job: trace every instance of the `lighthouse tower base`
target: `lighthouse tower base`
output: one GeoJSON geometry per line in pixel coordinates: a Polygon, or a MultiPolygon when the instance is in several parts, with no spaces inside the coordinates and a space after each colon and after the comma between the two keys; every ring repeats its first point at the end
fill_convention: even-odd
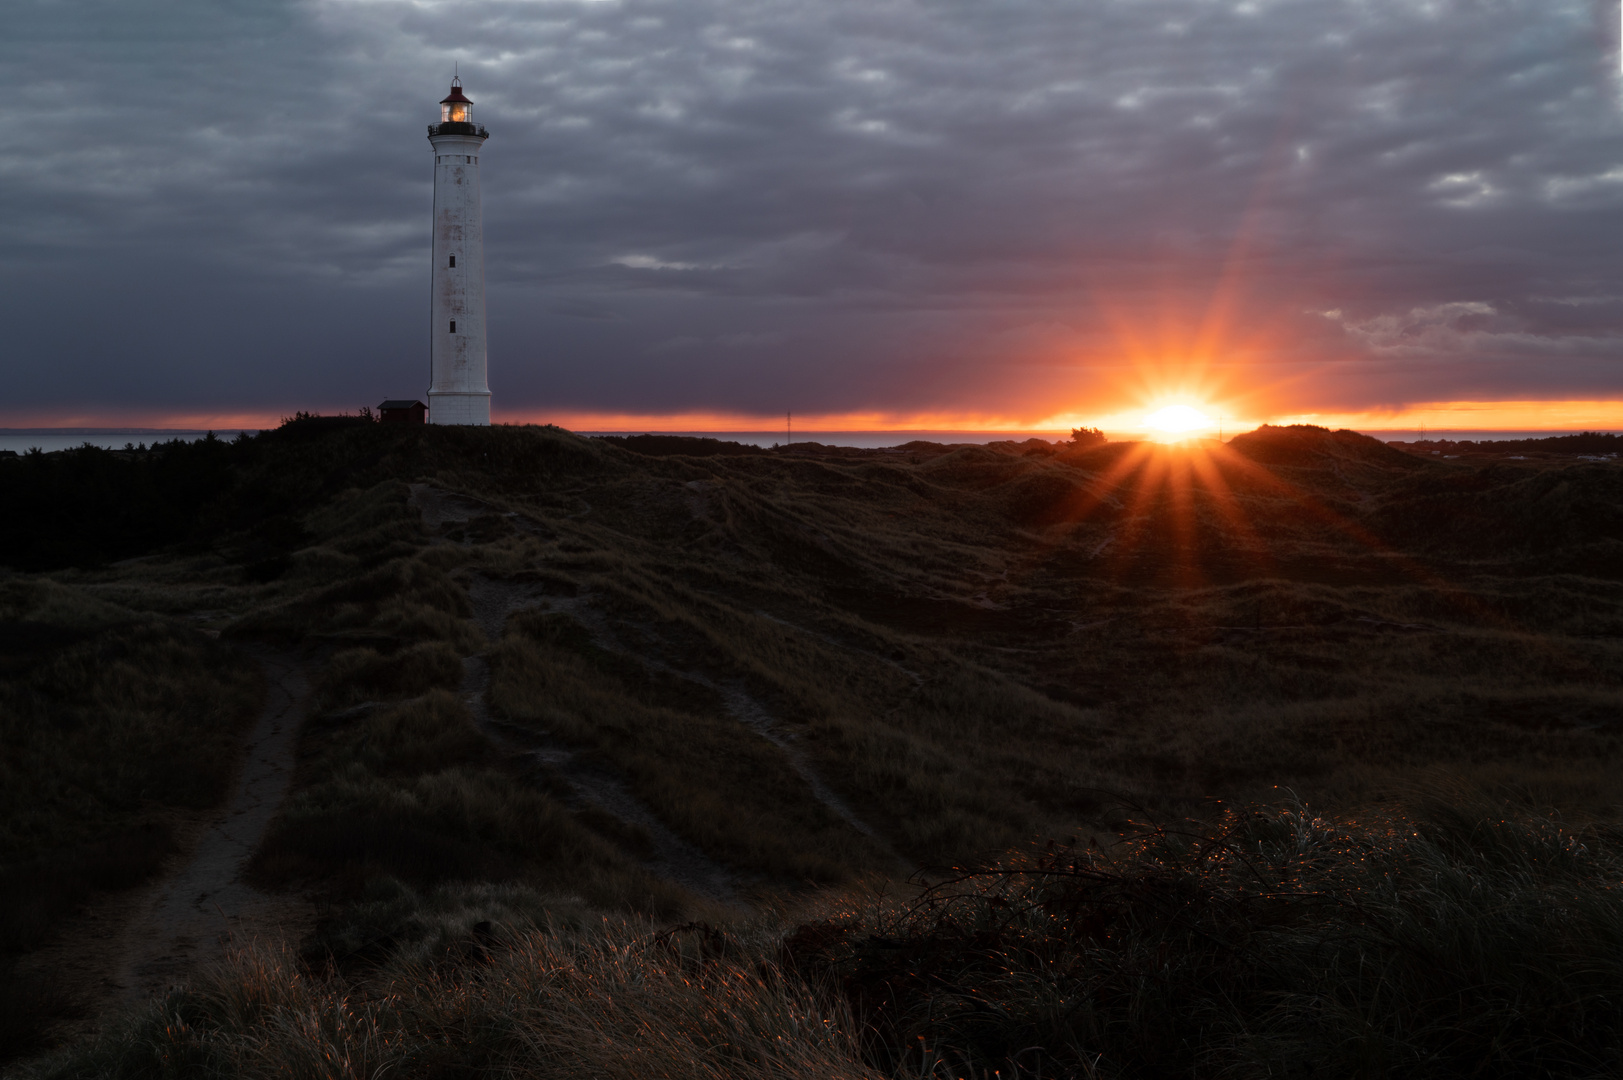
{"type": "Polygon", "coordinates": [[[439,392],[429,391],[429,409],[428,422],[435,424],[468,425],[490,426],[490,392],[439,392]]]}

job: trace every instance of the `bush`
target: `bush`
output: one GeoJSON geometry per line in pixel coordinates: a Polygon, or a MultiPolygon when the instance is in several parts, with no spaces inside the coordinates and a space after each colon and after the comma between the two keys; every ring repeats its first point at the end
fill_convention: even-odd
{"type": "Polygon", "coordinates": [[[1616,830],[1572,830],[1555,821],[1431,806],[1417,820],[1336,823],[1290,806],[1230,812],[1217,828],[1155,827],[1112,854],[1069,846],[952,874],[912,904],[805,925],[787,939],[785,953],[802,972],[837,980],[856,1015],[873,1033],[870,1063],[898,1075],[1192,1076],[1614,1076],[1623,1062],[1623,848],[1616,830]]]}
{"type": "MultiPolygon", "coordinates": [[[[91,633],[76,643],[35,653],[0,657],[0,742],[7,750],[0,758],[0,859],[23,858],[57,847],[70,846],[164,808],[197,809],[213,805],[225,796],[238,757],[237,742],[261,700],[263,676],[253,661],[190,630],[150,620],[91,633]]],[[[29,636],[45,636],[27,623],[29,636]]]]}
{"type": "Polygon", "coordinates": [[[468,711],[455,695],[445,690],[434,690],[422,699],[379,711],[370,716],[363,727],[360,757],[370,769],[381,775],[409,775],[436,771],[455,763],[478,760],[490,753],[490,743],[478,729],[468,711]]]}
{"type": "Polygon", "coordinates": [[[1072,429],[1070,438],[1074,446],[1086,446],[1101,445],[1109,441],[1100,428],[1081,427],[1072,429]]]}

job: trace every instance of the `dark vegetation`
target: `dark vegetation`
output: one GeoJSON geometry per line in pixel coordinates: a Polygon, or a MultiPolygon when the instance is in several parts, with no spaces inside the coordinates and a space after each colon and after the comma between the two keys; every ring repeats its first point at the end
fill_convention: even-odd
{"type": "Polygon", "coordinates": [[[1623,435],[1611,433],[1583,432],[1569,435],[1512,440],[1469,440],[1423,439],[1402,445],[1418,453],[1437,451],[1489,454],[1523,454],[1527,453],[1548,454],[1607,455],[1623,451],[1623,435]]]}
{"type": "Polygon", "coordinates": [[[0,579],[0,829],[0,1055],[37,1045],[45,1017],[70,1005],[11,977],[16,957],[43,942],[73,910],[97,892],[130,887],[151,877],[174,848],[176,819],[223,796],[241,732],[259,702],[258,674],[208,638],[165,619],[100,602],[45,580],[0,579]]]}
{"type": "Polygon", "coordinates": [[[648,434],[635,436],[602,436],[602,441],[617,445],[639,454],[660,456],[679,455],[696,457],[735,456],[766,453],[761,449],[749,444],[704,437],[690,437],[648,434]]]}
{"type": "Polygon", "coordinates": [[[1072,430],[1070,438],[1073,444],[1080,446],[1101,445],[1108,441],[1103,431],[1096,427],[1081,427],[1072,430]]]}
{"type": "MultiPolygon", "coordinates": [[[[1348,432],[1278,427],[1184,448],[1074,440],[859,450],[800,444],[770,450],[674,437],[587,440],[550,428],[456,429],[301,419],[261,437],[123,456],[83,450],[0,463],[0,496],[27,500],[84,472],[90,503],[0,535],[0,559],[22,572],[0,583],[105,614],[97,636],[33,613],[6,622],[5,721],[42,739],[28,681],[61,669],[63,700],[100,683],[70,658],[124,639],[157,650],[131,669],[158,687],[170,663],[234,701],[247,700],[245,646],[265,640],[309,655],[315,686],[294,792],[254,862],[261,886],[321,890],[331,913],[298,957],[261,955],[43,1068],[50,1075],[242,1075],[340,1072],[730,1075],[1599,1075],[1618,1070],[1620,975],[1596,957],[1623,929],[1616,828],[1623,802],[1623,468],[1550,450],[1523,461],[1416,456],[1348,432]],[[178,517],[146,532],[61,541],[77,522],[140,520],[135,493],[163,490],[178,517]],[[916,866],[967,868],[899,883],[916,866]],[[852,900],[888,879],[888,901],[852,900]]],[[[117,812],[48,803],[16,859],[93,859],[98,842],[217,797],[222,756],[206,736],[172,754],[161,736],[133,743],[115,771],[71,739],[45,740],[25,776],[82,768],[117,812]],[[203,779],[161,797],[112,776],[175,769],[203,779]]],[[[156,714],[193,733],[200,706],[157,694],[156,714]]]]}
{"type": "MultiPolygon", "coordinates": [[[[174,993],[36,1074],[51,1077],[465,1075],[643,1077],[1186,1077],[1586,1077],[1616,1075],[1623,1058],[1619,835],[1615,825],[1578,827],[1502,804],[1457,805],[1422,799],[1355,821],[1316,816],[1298,804],[1215,809],[1204,821],[1130,827],[1116,843],[1051,846],[995,863],[944,871],[918,896],[838,907],[785,933],[746,923],[727,930],[696,922],[657,931],[638,922],[585,929],[554,917],[534,930],[480,921],[428,953],[398,949],[358,974],[312,971],[285,954],[245,952],[230,970],[174,993]]],[[[441,914],[446,906],[399,894],[370,902],[441,914]]],[[[499,890],[485,889],[479,910],[515,914],[499,890]]]]}
{"type": "Polygon", "coordinates": [[[833,979],[861,1027],[876,1034],[866,1058],[885,1074],[913,1076],[1349,1076],[1502,1077],[1615,1075],[1623,1060],[1623,962],[1614,945],[1622,923],[1618,826],[1574,829],[1547,818],[1507,815],[1504,804],[1461,807],[1424,802],[1358,822],[1321,818],[1299,805],[1227,809],[1213,820],[1143,828],[1105,851],[1068,844],[993,865],[953,870],[913,901],[801,926],[784,941],[785,958],[793,969],[833,979]]]}

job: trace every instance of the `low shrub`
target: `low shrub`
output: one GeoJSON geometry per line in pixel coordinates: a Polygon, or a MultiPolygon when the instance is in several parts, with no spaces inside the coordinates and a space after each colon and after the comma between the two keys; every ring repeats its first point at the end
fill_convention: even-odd
{"type": "Polygon", "coordinates": [[[76,642],[30,654],[0,655],[0,788],[0,863],[75,845],[146,818],[156,808],[201,809],[223,799],[238,757],[237,741],[262,700],[263,677],[254,661],[191,630],[164,622],[144,621],[93,633],[76,642]]]}
{"type": "Polygon", "coordinates": [[[1431,804],[1412,818],[1338,823],[1292,806],[1230,811],[1218,825],[1148,828],[1111,853],[1072,845],[951,873],[914,902],[804,925],[785,941],[785,957],[804,974],[835,980],[870,1033],[869,1063],[897,1076],[1231,1076],[1582,1077],[1617,1074],[1623,1062],[1623,836],[1614,829],[1571,829],[1556,821],[1431,804]]]}
{"type": "Polygon", "coordinates": [[[491,745],[475,724],[468,710],[454,694],[442,689],[429,692],[424,698],[373,712],[361,728],[360,759],[377,774],[415,774],[437,771],[455,763],[476,761],[490,754],[491,745]]]}
{"type": "Polygon", "coordinates": [[[22,952],[39,944],[62,917],[95,892],[125,888],[142,883],[155,873],[176,845],[172,827],[162,822],[149,822],[115,831],[77,846],[0,866],[0,956],[22,952]]]}

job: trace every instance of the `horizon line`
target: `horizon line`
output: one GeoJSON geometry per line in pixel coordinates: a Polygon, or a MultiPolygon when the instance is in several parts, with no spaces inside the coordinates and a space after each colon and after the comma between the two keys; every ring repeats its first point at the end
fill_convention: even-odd
{"type": "MultiPolygon", "coordinates": [[[[1269,424],[1280,426],[1301,423],[1368,433],[1425,431],[1526,432],[1572,432],[1623,429],[1623,399],[1430,402],[1368,408],[1303,410],[1230,407],[1223,401],[1190,402],[1209,416],[1208,430],[1241,432],[1269,424]]],[[[1096,428],[1109,432],[1136,432],[1155,426],[1145,421],[1150,408],[1143,404],[1018,415],[940,411],[905,412],[878,410],[808,413],[795,418],[795,436],[819,433],[952,432],[984,435],[1051,432],[1063,435],[1076,428],[1096,428]]],[[[145,411],[97,410],[0,414],[1,430],[12,434],[126,431],[133,433],[274,430],[289,414],[302,410],[157,413],[145,411]]],[[[660,414],[566,409],[496,409],[492,423],[553,425],[574,431],[672,433],[714,432],[765,433],[785,430],[785,415],[692,410],[660,414]]],[[[354,414],[359,411],[340,408],[323,415],[354,414]]]]}
{"type": "MultiPolygon", "coordinates": [[[[1429,437],[1468,434],[1550,435],[1623,433],[1623,426],[1585,425],[1558,427],[1448,427],[1418,426],[1339,428],[1323,424],[1310,424],[1330,430],[1349,430],[1371,436],[1391,434],[1423,434],[1429,437]]],[[[870,427],[795,429],[793,438],[797,442],[818,435],[992,435],[1025,436],[1052,435],[1068,439],[1070,431],[1064,428],[940,427],[912,428],[870,427]]],[[[173,427],[66,426],[0,427],[0,436],[107,434],[147,435],[264,432],[276,430],[279,424],[268,426],[195,426],[173,427]]],[[[769,427],[659,428],[633,425],[614,428],[590,428],[572,427],[547,421],[520,421],[492,420],[490,427],[556,427],[582,436],[616,436],[653,435],[701,437],[719,435],[762,435],[776,433],[769,427]]],[[[1268,427],[1287,427],[1304,422],[1281,421],[1244,425],[1229,425],[1226,430],[1235,436],[1268,427]]],[[[1150,432],[1100,429],[1106,436],[1119,441],[1158,438],[1150,432]]]]}

